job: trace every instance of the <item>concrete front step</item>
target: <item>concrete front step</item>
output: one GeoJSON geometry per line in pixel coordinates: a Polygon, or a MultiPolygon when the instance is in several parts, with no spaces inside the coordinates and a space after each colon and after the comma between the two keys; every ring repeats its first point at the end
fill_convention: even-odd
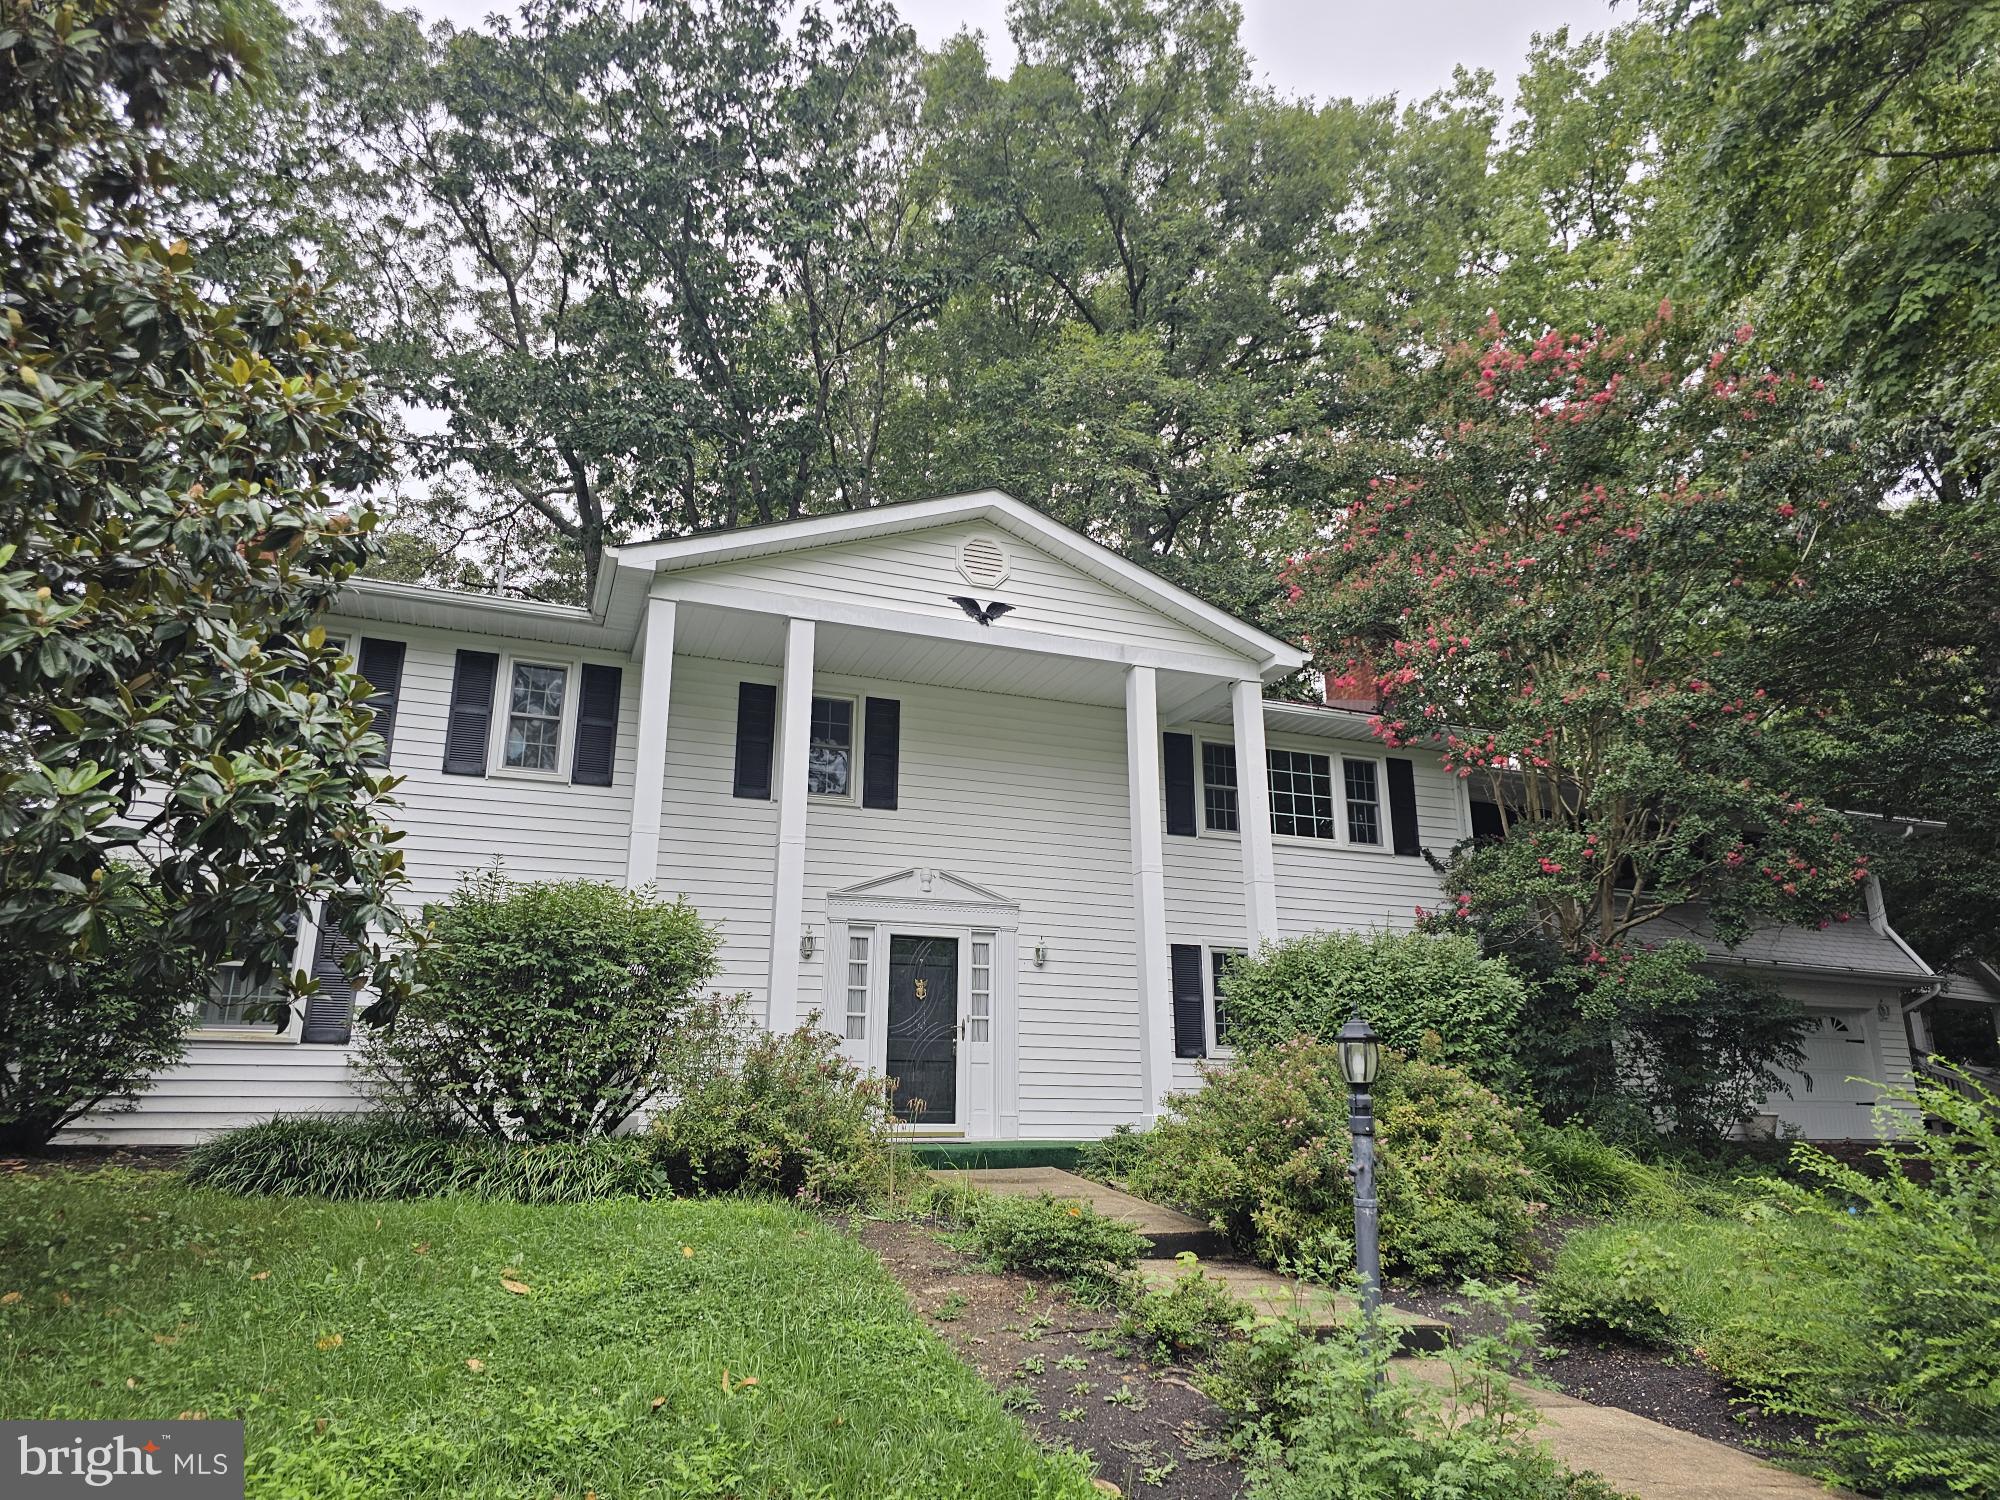
{"type": "Polygon", "coordinates": [[[1184,1250],[1205,1257],[1227,1254],[1227,1241],[1201,1221],[1059,1168],[1037,1166],[993,1169],[935,1169],[929,1174],[939,1181],[961,1183],[1003,1196],[1033,1197],[1045,1193],[1056,1198],[1084,1202],[1103,1215],[1125,1221],[1153,1242],[1149,1256],[1170,1262],[1184,1250]]]}
{"type": "MultiPolygon", "coordinates": [[[[1322,1287],[1294,1281],[1234,1258],[1226,1240],[1202,1221],[1072,1173],[1049,1167],[1001,1169],[934,1170],[929,1174],[938,1181],[960,1183],[1005,1196],[1048,1196],[1087,1203],[1101,1214],[1127,1222],[1153,1242],[1141,1272],[1151,1284],[1164,1285],[1180,1272],[1175,1257],[1186,1251],[1196,1255],[1205,1274],[1224,1283],[1231,1293],[1260,1313],[1299,1318],[1316,1331],[1325,1332],[1355,1307],[1354,1300],[1322,1287]]],[[[1444,1348],[1452,1342],[1448,1324],[1387,1306],[1381,1311],[1384,1322],[1402,1331],[1405,1348],[1423,1353],[1444,1348]]]]}
{"type": "MultiPolygon", "coordinates": [[[[1292,1319],[1319,1335],[1350,1320],[1358,1310],[1358,1300],[1325,1287],[1297,1281],[1257,1266],[1234,1260],[1203,1261],[1199,1265],[1205,1276],[1224,1285],[1231,1294],[1260,1314],[1292,1319]]],[[[1381,1323],[1400,1334],[1401,1349],[1427,1354],[1450,1347],[1453,1332],[1445,1322],[1386,1304],[1380,1310],[1381,1323]]],[[[1141,1276],[1151,1285],[1165,1287],[1179,1274],[1180,1266],[1154,1261],[1141,1265],[1141,1276]]]]}

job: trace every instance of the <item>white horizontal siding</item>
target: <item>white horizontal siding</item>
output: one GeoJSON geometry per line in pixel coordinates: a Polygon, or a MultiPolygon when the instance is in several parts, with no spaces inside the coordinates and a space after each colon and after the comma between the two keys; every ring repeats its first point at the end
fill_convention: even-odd
{"type": "Polygon", "coordinates": [[[676,572],[664,576],[838,603],[876,605],[961,621],[967,618],[950,599],[955,595],[1004,600],[1016,607],[995,629],[1001,632],[1060,636],[1114,644],[1190,650],[1210,657],[1241,654],[1033,546],[982,523],[958,523],[912,532],[676,572]],[[969,585],[957,569],[957,544],[975,533],[999,538],[1010,556],[1010,577],[997,588],[969,585]]]}
{"type": "MultiPolygon", "coordinates": [[[[334,618],[327,629],[357,652],[361,636],[406,642],[389,770],[403,778],[391,824],[404,832],[400,847],[412,881],[401,898],[409,909],[448,896],[464,873],[499,864],[522,881],[585,878],[623,882],[634,770],[639,680],[629,660],[619,655],[536,644],[520,647],[524,659],[572,665],[591,662],[621,667],[620,720],[611,787],[572,785],[567,740],[560,778],[445,776],[443,748],[455,655],[459,648],[507,652],[513,644],[505,639],[334,618]]],[[[287,1043],[196,1042],[185,1062],[159,1076],[133,1111],[90,1117],[65,1134],[65,1139],[132,1144],[182,1144],[277,1114],[356,1108],[360,1103],[343,1048],[287,1043]]],[[[578,677],[572,669],[566,709],[573,737],[578,677]]],[[[506,685],[496,687],[495,715],[504,712],[506,685]]]]}
{"type": "MultiPolygon", "coordinates": [[[[396,794],[403,806],[392,822],[404,831],[403,849],[417,903],[448,896],[462,873],[498,864],[522,880],[593,879],[622,882],[626,866],[640,681],[628,657],[536,645],[521,648],[524,659],[570,665],[592,662],[621,667],[620,718],[611,787],[579,786],[571,783],[567,741],[559,778],[493,774],[481,778],[445,774],[441,768],[456,650],[508,650],[508,643],[495,638],[411,630],[397,637],[408,642],[390,769],[406,779],[396,794]]],[[[578,679],[572,669],[566,710],[573,735],[578,679]]],[[[495,716],[504,713],[507,683],[496,688],[495,716]]],[[[387,627],[352,625],[349,633],[383,634],[387,627]]]]}
{"type": "MultiPolygon", "coordinates": [[[[1274,837],[1280,936],[1286,939],[1329,930],[1406,930],[1415,923],[1415,907],[1438,905],[1443,887],[1426,860],[1317,840],[1274,837]]],[[[1175,729],[1195,735],[1197,837],[1165,837],[1167,923],[1170,942],[1229,948],[1247,948],[1240,835],[1206,830],[1200,791],[1201,740],[1230,744],[1234,737],[1220,725],[1186,724],[1175,729]]],[[[1435,754],[1415,749],[1393,752],[1413,762],[1420,840],[1441,857],[1466,834],[1460,787],[1435,754]]],[[[1269,732],[1269,746],[1331,755],[1337,796],[1340,790],[1339,761],[1343,753],[1379,758],[1379,748],[1269,732]]],[[[1177,1091],[1200,1086],[1197,1061],[1175,1059],[1172,1084],[1177,1091]]],[[[1381,783],[1385,841],[1389,839],[1386,782],[1381,783]]]]}
{"type": "Polygon", "coordinates": [[[364,1100],[350,1065],[351,1049],[335,1046],[194,1040],[182,1062],[156,1075],[134,1110],[90,1115],[62,1135],[64,1143],[116,1145],[192,1145],[222,1131],[288,1114],[344,1112],[363,1107],[364,1100]]]}

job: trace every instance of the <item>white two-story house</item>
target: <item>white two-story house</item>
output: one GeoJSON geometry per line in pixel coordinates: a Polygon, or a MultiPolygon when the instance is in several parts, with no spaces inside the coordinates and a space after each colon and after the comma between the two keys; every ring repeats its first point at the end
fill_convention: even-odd
{"type": "MultiPolygon", "coordinates": [[[[1153,1118],[1165,1093],[1195,1084],[1198,1060],[1228,1052],[1215,977],[1228,956],[1312,930],[1405,928],[1442,893],[1424,850],[1445,854],[1476,827],[1467,785],[1422,749],[1384,749],[1362,711],[1266,700],[1265,686],[1302,668],[1305,655],[1003,494],[988,492],[621,548],[608,558],[588,606],[566,606],[363,580],[346,590],[330,623],[377,687],[416,902],[446,897],[464,872],[500,863],[516,879],[591,878],[681,894],[722,931],[720,991],[745,993],[766,1025],[786,1029],[816,1011],[858,1062],[898,1080],[898,1112],[921,1134],[979,1140],[1088,1138],[1153,1118]]],[[[69,1138],[176,1144],[279,1112],[356,1108],[363,1102],[349,1068],[352,1000],[310,920],[300,924],[298,963],[323,977],[322,997],[282,1029],[244,1025],[241,993],[225,972],[186,1061],[157,1080],[136,1111],[88,1120],[69,1138]]],[[[1926,974],[1882,923],[1849,937],[1869,974],[1774,971],[1862,1043],[1849,1072],[1896,1079],[1908,1071],[1897,995],[1926,974]]],[[[1778,1101],[1772,1107],[1811,1134],[1856,1135],[1866,1122],[1778,1101]]]]}

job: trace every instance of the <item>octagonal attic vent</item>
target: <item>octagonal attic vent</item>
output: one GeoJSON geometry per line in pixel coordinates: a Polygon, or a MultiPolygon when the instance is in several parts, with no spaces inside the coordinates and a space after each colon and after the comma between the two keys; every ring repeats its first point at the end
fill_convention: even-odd
{"type": "Polygon", "coordinates": [[[960,543],[957,553],[958,571],[969,584],[982,588],[998,587],[1009,577],[1011,569],[1007,551],[998,539],[988,534],[974,534],[960,543]]]}

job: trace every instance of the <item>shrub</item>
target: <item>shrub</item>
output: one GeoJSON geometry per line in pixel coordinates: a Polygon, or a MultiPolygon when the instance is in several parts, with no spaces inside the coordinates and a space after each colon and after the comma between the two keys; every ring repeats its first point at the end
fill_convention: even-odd
{"type": "Polygon", "coordinates": [[[376,1200],[423,1198],[454,1194],[531,1203],[568,1203],[618,1197],[670,1197],[670,1187],[652,1163],[644,1141],[631,1136],[571,1142],[522,1143],[439,1129],[416,1121],[371,1114],[282,1118],[227,1133],[194,1149],[185,1173],[190,1182],[244,1195],[297,1196],[376,1200]]]}
{"type": "MultiPolygon", "coordinates": [[[[107,942],[90,954],[53,960],[16,954],[0,964],[0,1152],[42,1148],[65,1125],[96,1108],[130,1109],[155,1072],[183,1056],[192,1008],[200,998],[204,982],[192,958],[162,952],[156,925],[128,911],[103,924],[107,942]]],[[[114,873],[114,883],[133,884],[114,873]]]]}
{"type": "Polygon", "coordinates": [[[1551,1328],[1570,1333],[1619,1336],[1646,1345],[1665,1346],[1671,1341],[1676,1286],[1685,1269],[1665,1247],[1641,1229],[1621,1229],[1600,1234],[1572,1237],[1538,1287],[1536,1301],[1542,1317],[1551,1328]]]}
{"type": "MultiPolygon", "coordinates": [[[[1249,1053],[1228,1069],[1207,1071],[1201,1090],[1172,1099],[1130,1177],[1133,1190],[1203,1216],[1240,1249],[1268,1263],[1326,1280],[1341,1280],[1351,1268],[1353,1211],[1347,1093],[1332,1045],[1301,1039],[1249,1053]]],[[[1375,1088],[1384,1266],[1423,1279],[1458,1272],[1496,1272],[1524,1264],[1535,1206],[1514,1110],[1463,1073],[1441,1064],[1388,1055],[1375,1088]]]]}
{"type": "Polygon", "coordinates": [[[1395,1340],[1362,1338],[1357,1319],[1321,1340],[1293,1345],[1294,1361],[1278,1382],[1250,1469],[1251,1500],[1330,1500],[1334,1497],[1390,1496],[1411,1500],[1615,1500],[1616,1494],[1595,1475],[1572,1473],[1533,1437],[1538,1413],[1510,1382],[1526,1372],[1535,1337],[1519,1316],[1518,1292],[1472,1284],[1464,1291],[1500,1319],[1500,1331],[1468,1340],[1441,1356],[1446,1378],[1435,1383],[1389,1371],[1395,1340]]]}
{"type": "Polygon", "coordinates": [[[591,881],[515,885],[497,871],[467,877],[450,899],[426,912],[432,936],[417,962],[420,989],[387,1026],[364,1041],[363,1064],[382,1100],[408,1113],[497,1136],[550,1142],[611,1133],[664,1085],[670,1044],[716,966],[717,936],[688,905],[591,881]]]}
{"type": "Polygon", "coordinates": [[[971,1240],[995,1269],[1060,1279],[1101,1283],[1131,1269],[1150,1244],[1127,1224],[1100,1214],[1087,1204],[1048,1196],[1016,1197],[985,1194],[967,1204],[971,1240]]]}
{"type": "Polygon", "coordinates": [[[1176,1258],[1182,1268],[1168,1285],[1140,1291],[1122,1315],[1119,1332],[1161,1362],[1199,1358],[1213,1352],[1229,1333],[1248,1320],[1250,1310],[1233,1296],[1222,1282],[1207,1278],[1193,1253],[1184,1251],[1176,1258]]]}
{"type": "Polygon", "coordinates": [[[1358,1006],[1389,1048],[1453,1065],[1489,1083],[1510,1079],[1513,1029],[1524,999],[1523,986],[1502,962],[1483,958],[1473,937],[1423,934],[1327,932],[1269,946],[1231,965],[1222,985],[1232,1044],[1240,1048],[1276,1045],[1302,1034],[1329,1043],[1358,1006]]]}
{"type": "MultiPolygon", "coordinates": [[[[1859,1170],[1806,1145],[1796,1149],[1794,1163],[1819,1188],[1779,1183],[1773,1190],[1792,1220],[1771,1220],[1779,1233],[1814,1232],[1829,1241],[1816,1259],[1853,1299],[1854,1314],[1843,1336],[1794,1347],[1750,1386],[1765,1406],[1813,1421],[1829,1472],[1855,1486],[1899,1494],[2000,1494],[2000,1097],[1971,1084],[1972,1098],[1932,1083],[1888,1091],[1878,1118],[1890,1125],[1909,1123],[1903,1109],[1929,1120],[1932,1128],[1878,1150],[1879,1175],[1859,1170]]],[[[1792,1277],[1775,1309],[1784,1329],[1805,1331],[1818,1321],[1804,1278],[1792,1277]]]]}
{"type": "Polygon", "coordinates": [[[889,1187],[898,1150],[885,1082],[870,1076],[840,1054],[838,1039],[818,1028],[817,1015],[792,1033],[744,1035],[731,1006],[710,1006],[689,1026],[689,1037],[707,1040],[678,1051],[671,1073],[670,1104],[653,1122],[650,1149],[676,1190],[688,1194],[746,1191],[844,1204],[872,1200],[889,1187]]]}

